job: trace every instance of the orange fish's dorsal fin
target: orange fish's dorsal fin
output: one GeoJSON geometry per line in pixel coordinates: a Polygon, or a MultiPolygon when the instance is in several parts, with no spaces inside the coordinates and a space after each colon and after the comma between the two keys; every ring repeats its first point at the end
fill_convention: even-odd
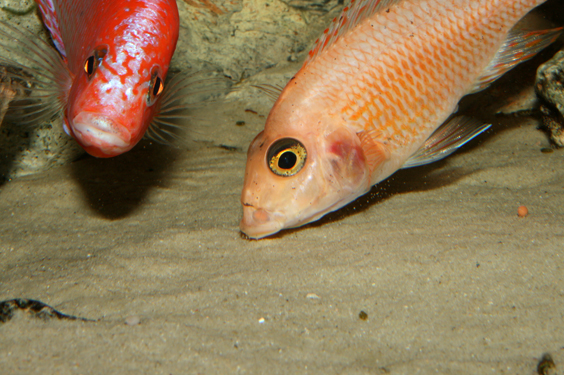
{"type": "MultiPolygon", "coordinates": [[[[163,92],[157,103],[158,107],[145,134],[146,138],[162,144],[173,146],[179,146],[181,142],[188,139],[188,132],[196,134],[200,133],[204,134],[209,132],[202,128],[214,125],[206,122],[211,120],[210,116],[199,117],[196,113],[204,113],[203,108],[207,106],[218,106],[217,102],[224,100],[227,94],[238,90],[232,88],[233,82],[221,74],[213,71],[201,71],[189,75],[183,74],[169,75],[163,92]]],[[[218,109],[213,107],[208,109],[210,113],[218,109]]]]}
{"type": "Polygon", "coordinates": [[[415,167],[431,163],[442,159],[448,156],[480,134],[490,128],[491,124],[484,124],[481,122],[465,116],[459,116],[453,118],[442,125],[429,137],[422,147],[403,164],[402,168],[408,168],[415,167]]]}
{"type": "Polygon", "coordinates": [[[478,92],[486,88],[505,73],[520,63],[533,57],[539,52],[555,41],[561,34],[564,28],[561,27],[552,29],[536,31],[524,31],[520,29],[515,29],[511,31],[502,46],[488,66],[485,69],[482,75],[478,79],[469,93],[473,93],[478,92]]]}
{"type": "Polygon", "coordinates": [[[387,147],[381,140],[382,134],[380,130],[374,129],[358,132],[357,134],[360,140],[362,149],[371,173],[377,168],[377,166],[389,159],[391,155],[387,147]]]}
{"type": "Polygon", "coordinates": [[[308,56],[305,61],[304,66],[310,62],[343,35],[367,18],[380,11],[384,11],[394,4],[402,0],[351,0],[350,4],[344,8],[339,17],[334,18],[330,26],[326,29],[321,37],[314,42],[314,45],[310,51],[308,56]]]}
{"type": "Polygon", "coordinates": [[[62,56],[66,57],[66,53],[59,26],[59,23],[57,15],[54,4],[52,0],[35,0],[37,4],[42,15],[43,21],[46,26],[50,32],[54,43],[58,50],[62,56]]]}

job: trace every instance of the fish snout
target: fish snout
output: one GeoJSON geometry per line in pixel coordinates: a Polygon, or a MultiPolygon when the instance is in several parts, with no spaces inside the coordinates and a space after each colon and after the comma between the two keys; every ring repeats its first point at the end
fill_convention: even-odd
{"type": "Polygon", "coordinates": [[[132,136],[130,130],[124,126],[105,116],[95,113],[81,112],[74,118],[70,127],[75,138],[82,147],[90,154],[97,157],[112,157],[123,153],[129,150],[135,145],[131,143],[132,136]]]}
{"type": "Polygon", "coordinates": [[[240,224],[241,231],[251,238],[257,239],[262,238],[280,231],[284,226],[283,215],[270,212],[264,209],[255,207],[244,203],[243,212],[243,217],[240,224]]]}

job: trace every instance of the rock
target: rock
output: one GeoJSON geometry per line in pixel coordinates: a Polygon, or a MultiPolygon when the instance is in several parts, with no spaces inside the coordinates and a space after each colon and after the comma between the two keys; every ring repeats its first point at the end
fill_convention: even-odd
{"type": "Polygon", "coordinates": [[[552,59],[539,67],[537,73],[535,89],[537,94],[542,100],[541,109],[543,124],[548,131],[551,139],[558,147],[564,147],[564,49],[555,55],[552,59]]]}
{"type": "Polygon", "coordinates": [[[343,0],[290,0],[280,1],[250,0],[184,0],[178,2],[181,25],[181,30],[177,49],[171,67],[183,70],[218,69],[237,81],[247,78],[265,69],[275,66],[281,62],[291,61],[296,63],[296,70],[300,67],[313,42],[340,12],[344,6],[343,0]]]}

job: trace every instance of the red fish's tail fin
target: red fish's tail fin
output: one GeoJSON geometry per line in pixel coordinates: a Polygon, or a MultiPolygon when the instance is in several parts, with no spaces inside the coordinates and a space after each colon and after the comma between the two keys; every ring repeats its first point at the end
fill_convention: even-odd
{"type": "Polygon", "coordinates": [[[46,26],[50,32],[54,43],[57,48],[62,55],[66,57],[65,47],[63,42],[59,25],[59,22],[53,1],[54,0],[35,0],[39,8],[42,15],[43,21],[46,26]]]}

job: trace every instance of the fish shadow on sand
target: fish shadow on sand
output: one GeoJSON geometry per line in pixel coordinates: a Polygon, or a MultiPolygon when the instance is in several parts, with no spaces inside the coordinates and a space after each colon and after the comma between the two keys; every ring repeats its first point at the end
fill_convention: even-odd
{"type": "Polygon", "coordinates": [[[87,155],[71,164],[71,173],[74,179],[80,184],[87,204],[95,213],[109,220],[117,220],[128,216],[141,207],[150,190],[156,187],[167,185],[167,171],[172,167],[182,150],[172,147],[153,143],[143,140],[130,151],[117,157],[105,159],[97,159],[87,155]]]}
{"type": "Polygon", "coordinates": [[[4,123],[0,123],[0,187],[12,179],[11,175],[17,160],[23,158],[24,150],[29,149],[31,142],[32,133],[26,129],[18,129],[10,124],[4,123]]]}

